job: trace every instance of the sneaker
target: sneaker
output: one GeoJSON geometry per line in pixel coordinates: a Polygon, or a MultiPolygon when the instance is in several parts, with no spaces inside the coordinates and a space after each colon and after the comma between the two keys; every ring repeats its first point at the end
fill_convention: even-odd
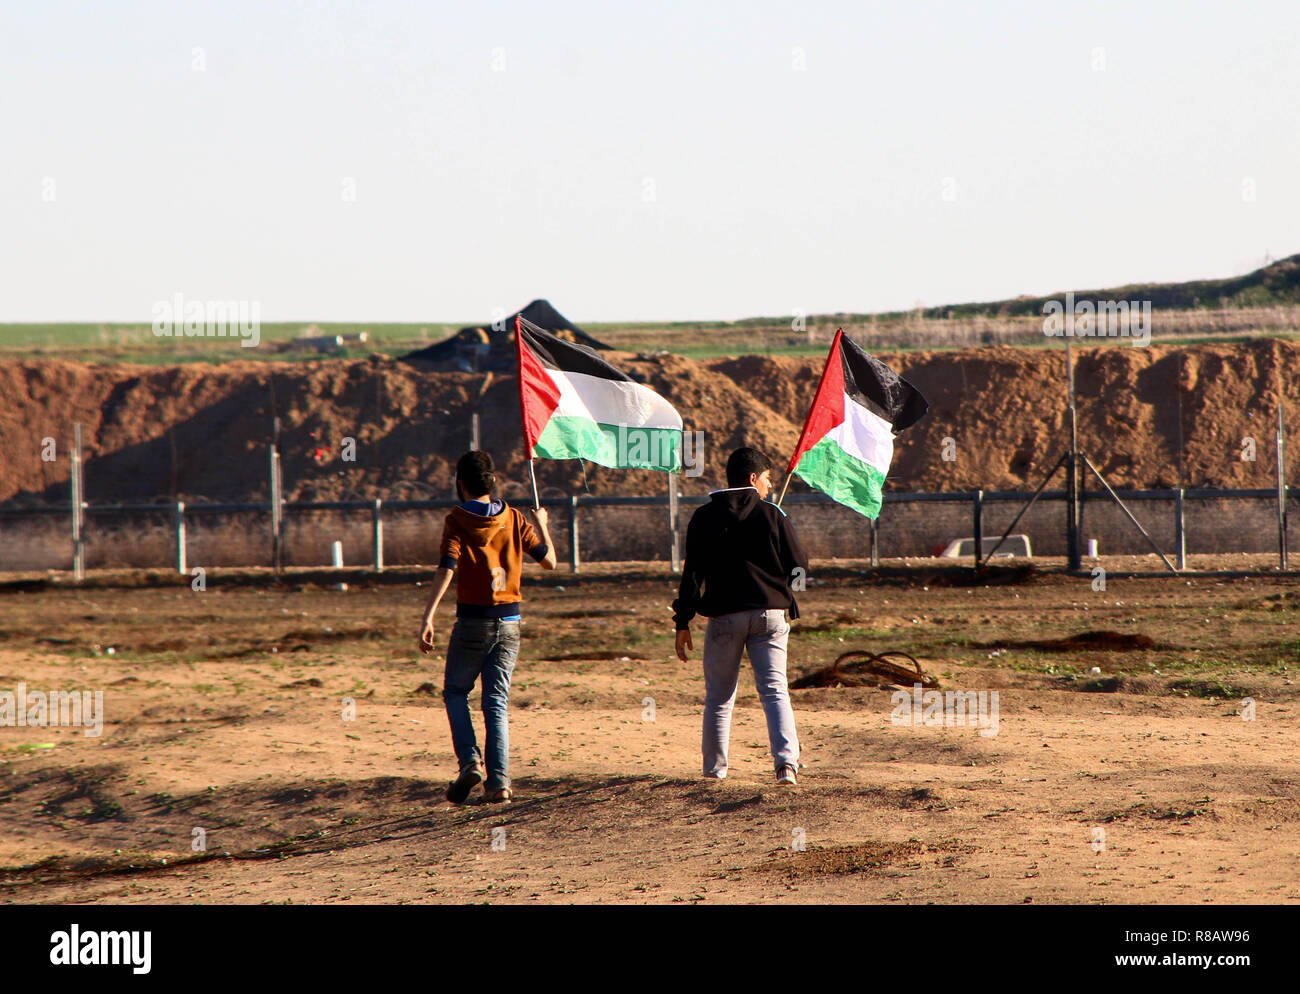
{"type": "Polygon", "coordinates": [[[781,784],[797,785],[796,772],[794,766],[788,764],[783,766],[778,770],[777,777],[777,782],[781,784]]]}
{"type": "Polygon", "coordinates": [[[511,788],[496,788],[498,789],[485,790],[485,800],[490,803],[510,803],[512,796],[511,788]]]}
{"type": "Polygon", "coordinates": [[[484,780],[484,770],[482,766],[476,765],[464,768],[456,780],[450,783],[446,791],[446,799],[453,804],[462,804],[466,800],[473,788],[484,780]]]}

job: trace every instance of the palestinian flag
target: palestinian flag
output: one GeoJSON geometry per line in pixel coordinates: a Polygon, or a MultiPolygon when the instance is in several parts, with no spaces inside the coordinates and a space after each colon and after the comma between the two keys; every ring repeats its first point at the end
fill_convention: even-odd
{"type": "Polygon", "coordinates": [[[838,329],[797,449],[787,468],[814,488],[871,519],[877,518],[882,505],[882,489],[892,458],[894,435],[918,421],[928,410],[928,404],[917,390],[893,370],[865,352],[838,329]]]}
{"type": "Polygon", "coordinates": [[[674,472],[681,469],[682,417],[663,397],[619,371],[590,347],[562,339],[517,316],[516,325],[520,397],[528,458],[585,459],[611,468],[638,468],[674,472]]]}

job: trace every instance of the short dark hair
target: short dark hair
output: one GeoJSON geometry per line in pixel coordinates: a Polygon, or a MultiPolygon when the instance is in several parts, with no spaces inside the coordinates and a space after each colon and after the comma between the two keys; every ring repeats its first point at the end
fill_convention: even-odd
{"type": "Polygon", "coordinates": [[[469,497],[475,497],[490,493],[495,483],[494,464],[490,454],[484,451],[474,450],[466,453],[457,461],[456,478],[464,487],[469,497]]]}
{"type": "Polygon", "coordinates": [[[751,474],[761,476],[764,471],[770,471],[771,463],[764,453],[754,447],[743,447],[731,453],[726,466],[726,474],[729,487],[748,487],[751,474]]]}

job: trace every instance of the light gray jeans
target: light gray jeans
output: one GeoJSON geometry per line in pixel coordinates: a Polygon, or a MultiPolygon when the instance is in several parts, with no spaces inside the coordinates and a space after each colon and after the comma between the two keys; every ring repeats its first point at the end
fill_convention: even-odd
{"type": "Polygon", "coordinates": [[[787,684],[787,639],[790,629],[782,609],[763,610],[759,609],[722,615],[708,619],[703,650],[705,689],[702,746],[704,776],[724,779],[728,767],[727,758],[732,713],[737,690],[742,653],[747,649],[754,674],[756,687],[765,713],[771,754],[777,770],[786,765],[797,766],[799,746],[787,684]]]}

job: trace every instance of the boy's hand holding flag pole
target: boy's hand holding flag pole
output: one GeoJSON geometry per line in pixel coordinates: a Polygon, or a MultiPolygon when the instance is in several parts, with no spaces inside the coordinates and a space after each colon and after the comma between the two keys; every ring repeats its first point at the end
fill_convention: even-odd
{"type": "Polygon", "coordinates": [[[871,356],[837,329],[818,387],[797,446],[788,466],[786,479],[777,502],[779,506],[795,472],[812,487],[869,518],[877,518],[882,505],[883,486],[892,458],[894,436],[918,421],[928,412],[928,403],[916,388],[879,360],[871,356]]]}

